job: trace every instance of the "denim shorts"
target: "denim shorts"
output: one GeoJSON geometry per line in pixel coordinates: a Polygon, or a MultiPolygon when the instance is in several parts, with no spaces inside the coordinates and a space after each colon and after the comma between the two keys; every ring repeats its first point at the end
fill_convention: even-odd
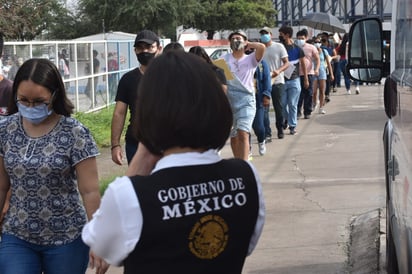
{"type": "MultiPolygon", "coordinates": [[[[324,68],[320,67],[319,71],[319,75],[318,76],[314,76],[314,80],[326,80],[327,78],[326,69],[323,67],[324,68]]],[[[322,67],[323,65],[321,64],[322,67]]]]}
{"type": "Polygon", "coordinates": [[[250,132],[251,130],[256,111],[256,102],[254,93],[249,93],[241,92],[237,90],[232,90],[228,89],[227,94],[232,109],[233,115],[233,125],[232,130],[230,136],[231,138],[236,137],[238,129],[246,132],[250,132]]]}
{"type": "Polygon", "coordinates": [[[72,242],[64,245],[43,246],[30,243],[8,234],[2,234],[0,245],[0,274],[38,274],[43,272],[49,274],[84,274],[87,269],[89,257],[89,247],[84,244],[80,236],[72,242]]]}

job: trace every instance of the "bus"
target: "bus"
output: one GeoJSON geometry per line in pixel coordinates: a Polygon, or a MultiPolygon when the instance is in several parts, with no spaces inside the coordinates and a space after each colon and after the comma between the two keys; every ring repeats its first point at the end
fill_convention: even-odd
{"type": "Polygon", "coordinates": [[[347,70],[352,79],[365,82],[379,82],[382,78],[386,78],[383,92],[385,112],[388,118],[383,130],[384,161],[382,166],[385,170],[386,198],[386,263],[388,273],[412,273],[412,187],[411,183],[412,173],[412,0],[393,0],[392,19],[392,27],[389,46],[383,35],[382,22],[377,18],[367,18],[356,21],[350,28],[348,50],[348,63],[347,70]],[[390,60],[389,71],[385,74],[385,60],[390,60]]]}

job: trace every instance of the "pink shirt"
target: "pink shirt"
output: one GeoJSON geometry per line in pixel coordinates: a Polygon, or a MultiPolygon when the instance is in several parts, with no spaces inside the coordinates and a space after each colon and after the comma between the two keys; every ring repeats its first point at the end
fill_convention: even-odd
{"type": "MultiPolygon", "coordinates": [[[[319,55],[317,48],[313,45],[306,42],[302,48],[304,52],[305,56],[304,61],[305,59],[305,65],[307,70],[307,74],[310,75],[314,75],[315,73],[314,71],[315,65],[314,63],[316,59],[316,55],[319,55]]],[[[299,75],[302,76],[304,75],[302,66],[300,66],[299,71],[299,75]]]]}

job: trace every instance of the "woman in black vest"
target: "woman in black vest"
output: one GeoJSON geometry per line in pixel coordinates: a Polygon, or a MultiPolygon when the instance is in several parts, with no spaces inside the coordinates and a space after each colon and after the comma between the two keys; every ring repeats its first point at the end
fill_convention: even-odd
{"type": "Polygon", "coordinates": [[[196,56],[184,52],[170,51],[153,60],[138,89],[139,98],[136,116],[136,134],[141,143],[129,167],[128,176],[117,178],[106,190],[99,211],[83,230],[83,239],[95,253],[114,265],[124,265],[124,273],[241,273],[246,256],[252,252],[262,231],[264,220],[264,206],[260,182],[256,172],[249,162],[238,159],[221,159],[218,152],[226,144],[232,124],[232,112],[228,101],[222,90],[222,86],[209,65],[196,56]]]}

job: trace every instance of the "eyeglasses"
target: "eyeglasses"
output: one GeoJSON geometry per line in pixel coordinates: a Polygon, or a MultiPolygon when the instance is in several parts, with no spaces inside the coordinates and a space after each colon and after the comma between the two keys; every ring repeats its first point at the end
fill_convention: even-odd
{"type": "Polygon", "coordinates": [[[30,101],[24,98],[21,99],[16,99],[16,103],[20,103],[20,104],[25,106],[28,107],[32,106],[33,107],[39,106],[43,104],[47,106],[51,103],[42,100],[38,100],[30,101]]]}

